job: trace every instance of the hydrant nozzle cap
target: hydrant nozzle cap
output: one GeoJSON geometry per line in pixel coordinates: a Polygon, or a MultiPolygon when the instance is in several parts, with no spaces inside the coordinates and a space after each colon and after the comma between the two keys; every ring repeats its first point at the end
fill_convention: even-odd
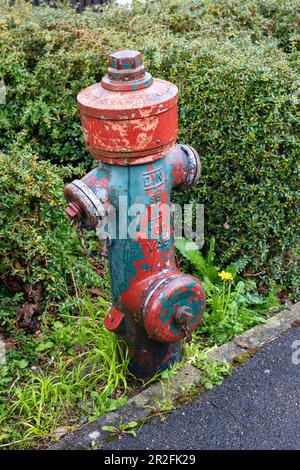
{"type": "Polygon", "coordinates": [[[67,207],[65,208],[65,212],[69,219],[72,220],[76,218],[80,219],[82,214],[81,215],[81,210],[79,206],[75,203],[69,203],[67,207]]]}
{"type": "Polygon", "coordinates": [[[109,63],[108,74],[103,77],[101,84],[103,88],[114,91],[132,91],[145,88],[151,85],[153,81],[152,76],[147,72],[145,70],[142,60],[142,55],[140,52],[132,50],[124,50],[115,52],[109,55],[109,63]]]}

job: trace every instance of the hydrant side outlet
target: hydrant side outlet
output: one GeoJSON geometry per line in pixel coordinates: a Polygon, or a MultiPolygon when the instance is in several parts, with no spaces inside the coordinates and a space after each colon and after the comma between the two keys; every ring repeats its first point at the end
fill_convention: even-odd
{"type": "Polygon", "coordinates": [[[182,358],[182,340],[200,325],[205,305],[205,295],[201,283],[194,277],[181,273],[176,264],[172,218],[170,214],[172,188],[188,189],[198,181],[200,173],[200,161],[197,152],[189,145],[175,145],[178,130],[177,113],[178,91],[176,86],[166,81],[153,78],[144,70],[141,54],[136,51],[119,51],[111,55],[108,73],[101,82],[81,91],[78,96],[78,101],[85,140],[92,155],[100,161],[100,165],[81,179],[66,186],[65,193],[68,202],[67,215],[87,229],[96,229],[99,234],[108,214],[114,211],[115,219],[115,234],[108,245],[112,298],[112,307],[105,320],[106,328],[116,333],[128,346],[130,355],[130,368],[136,375],[148,378],[182,358]]]}

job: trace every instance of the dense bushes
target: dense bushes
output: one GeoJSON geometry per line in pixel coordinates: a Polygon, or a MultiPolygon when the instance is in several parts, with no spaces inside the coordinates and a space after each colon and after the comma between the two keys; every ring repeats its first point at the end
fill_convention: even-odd
{"type": "MultiPolygon", "coordinates": [[[[206,236],[216,236],[218,255],[227,262],[241,256],[249,256],[247,274],[260,274],[262,285],[275,281],[294,288],[294,293],[298,295],[299,266],[296,256],[299,243],[300,164],[299,155],[299,105],[300,101],[299,44],[299,3],[295,0],[276,1],[242,0],[187,2],[161,0],[144,4],[137,2],[132,9],[109,6],[103,13],[86,12],[81,16],[66,10],[32,7],[22,4],[9,8],[0,17],[0,42],[3,58],[0,65],[0,74],[7,87],[7,105],[1,106],[0,129],[0,144],[11,158],[16,159],[11,152],[11,144],[17,137],[20,144],[31,146],[40,159],[60,165],[73,165],[68,174],[79,172],[91,162],[84,147],[75,97],[80,89],[100,79],[107,67],[106,57],[109,52],[122,48],[141,49],[149,71],[155,76],[173,81],[180,86],[180,139],[195,146],[200,151],[203,164],[203,175],[199,185],[184,197],[206,204],[206,236]]],[[[14,261],[6,257],[1,269],[7,270],[5,264],[13,265],[14,261]]],[[[40,274],[37,270],[33,276],[38,281],[40,274]]],[[[61,183],[57,183],[56,192],[61,191],[61,183]]],[[[4,167],[10,163],[8,156],[4,161],[4,167]]],[[[61,243],[67,239],[63,233],[61,243]]]]}
{"type": "MultiPolygon", "coordinates": [[[[87,262],[77,239],[76,231],[71,227],[64,214],[63,182],[58,169],[50,162],[38,160],[37,156],[27,149],[21,151],[17,147],[8,154],[0,153],[0,185],[1,189],[0,212],[0,277],[6,289],[15,295],[15,300],[19,305],[17,312],[17,323],[28,330],[36,329],[36,314],[40,312],[40,305],[46,297],[48,309],[70,296],[89,287],[99,287],[101,282],[87,262]]],[[[11,302],[7,305],[5,301],[5,289],[1,289],[1,325],[10,324],[15,317],[15,308],[10,308],[11,302]]]]}

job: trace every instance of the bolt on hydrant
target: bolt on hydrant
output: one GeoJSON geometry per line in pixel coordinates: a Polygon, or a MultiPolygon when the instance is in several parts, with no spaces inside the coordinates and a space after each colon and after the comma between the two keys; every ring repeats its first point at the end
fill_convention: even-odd
{"type": "Polygon", "coordinates": [[[96,231],[101,241],[107,237],[107,248],[110,270],[112,306],[104,322],[107,329],[117,334],[122,344],[127,343],[130,355],[130,370],[138,376],[148,378],[182,359],[182,341],[200,324],[205,304],[205,295],[201,283],[194,277],[184,274],[177,268],[175,256],[173,218],[170,214],[171,192],[173,188],[189,189],[198,181],[200,170],[199,156],[193,148],[187,145],[176,145],[178,129],[178,90],[175,85],[164,80],[153,78],[144,68],[141,55],[138,51],[126,50],[110,54],[108,73],[101,81],[81,91],[77,97],[85,141],[92,156],[99,161],[99,165],[80,180],[76,180],[66,186],[65,195],[68,202],[67,215],[83,228],[96,231]]]}

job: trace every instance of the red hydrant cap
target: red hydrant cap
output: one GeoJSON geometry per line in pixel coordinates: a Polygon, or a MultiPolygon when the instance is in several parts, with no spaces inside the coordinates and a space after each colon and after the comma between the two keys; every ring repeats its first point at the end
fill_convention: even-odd
{"type": "Polygon", "coordinates": [[[77,98],[80,111],[84,136],[90,152],[95,158],[112,164],[125,165],[137,164],[162,158],[172,147],[175,143],[178,131],[178,89],[175,85],[165,80],[153,78],[144,69],[141,52],[126,50],[116,52],[110,55],[108,73],[100,82],[80,91],[77,98]]]}

